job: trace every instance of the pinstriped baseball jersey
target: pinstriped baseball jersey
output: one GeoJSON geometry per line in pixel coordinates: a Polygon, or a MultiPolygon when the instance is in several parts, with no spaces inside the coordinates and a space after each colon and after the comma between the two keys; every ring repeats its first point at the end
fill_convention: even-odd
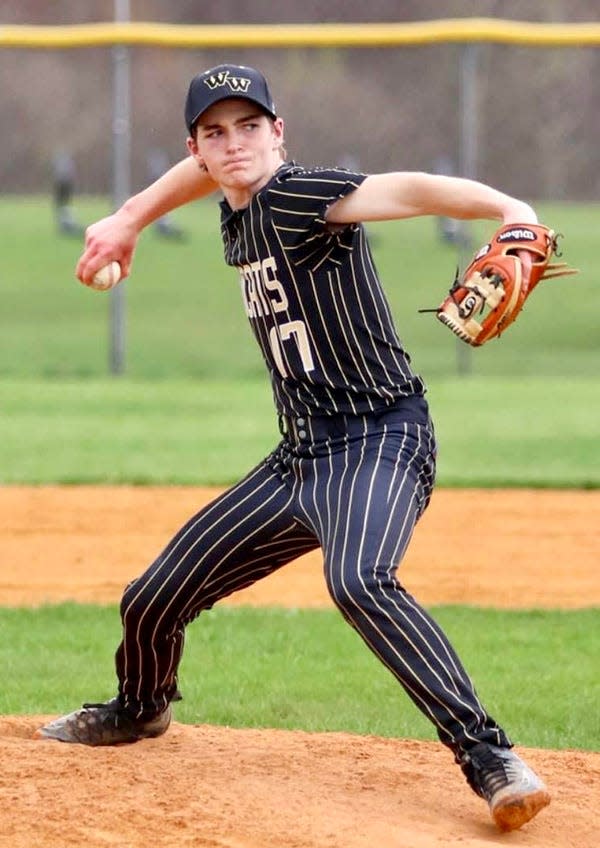
{"type": "Polygon", "coordinates": [[[221,204],[221,221],[226,263],[238,268],[246,312],[270,373],[278,412],[283,415],[349,413],[363,413],[383,409],[399,398],[425,392],[422,379],[412,372],[409,359],[399,340],[385,294],[382,290],[362,224],[329,228],[324,217],[330,204],[357,188],[366,176],[340,169],[305,169],[293,163],[283,165],[245,209],[233,211],[225,199],[221,204]]]}

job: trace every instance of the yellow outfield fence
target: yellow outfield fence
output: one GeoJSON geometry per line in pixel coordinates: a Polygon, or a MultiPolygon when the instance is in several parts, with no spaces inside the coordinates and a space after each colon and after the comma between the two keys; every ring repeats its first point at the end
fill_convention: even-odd
{"type": "Polygon", "coordinates": [[[55,26],[14,25],[0,27],[0,46],[38,48],[96,47],[117,44],[187,48],[210,47],[264,47],[280,48],[303,47],[395,47],[447,43],[494,43],[543,47],[578,46],[600,46],[600,23],[540,23],[487,18],[459,18],[418,22],[396,23],[352,23],[229,25],[181,25],[147,22],[121,22],[55,26]]]}

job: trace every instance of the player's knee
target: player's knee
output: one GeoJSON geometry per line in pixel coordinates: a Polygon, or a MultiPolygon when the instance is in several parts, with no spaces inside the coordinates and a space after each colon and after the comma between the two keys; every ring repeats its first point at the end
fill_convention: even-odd
{"type": "Polygon", "coordinates": [[[349,612],[353,609],[366,609],[384,604],[388,598],[402,592],[402,588],[395,579],[395,566],[389,563],[381,564],[365,563],[360,568],[334,569],[330,570],[326,578],[328,590],[334,602],[343,613],[349,612]]]}
{"type": "Polygon", "coordinates": [[[154,627],[158,612],[155,593],[150,591],[141,579],[136,579],[126,587],[121,600],[120,611],[123,624],[128,627],[138,627],[142,622],[147,626],[154,627]]]}
{"type": "Polygon", "coordinates": [[[140,594],[138,586],[138,580],[134,580],[127,585],[122,596],[120,606],[120,611],[122,620],[129,616],[130,619],[139,617],[141,610],[141,605],[140,594]]]}

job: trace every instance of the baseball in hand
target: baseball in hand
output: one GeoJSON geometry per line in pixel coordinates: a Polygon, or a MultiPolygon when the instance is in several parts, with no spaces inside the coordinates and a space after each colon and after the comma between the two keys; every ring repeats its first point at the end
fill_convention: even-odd
{"type": "Polygon", "coordinates": [[[91,284],[91,288],[102,291],[110,290],[121,280],[121,267],[117,261],[112,261],[107,265],[100,269],[95,275],[91,284]]]}

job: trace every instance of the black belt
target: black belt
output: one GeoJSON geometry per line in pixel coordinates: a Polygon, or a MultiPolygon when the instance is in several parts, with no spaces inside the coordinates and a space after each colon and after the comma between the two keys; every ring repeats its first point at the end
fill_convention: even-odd
{"type": "Polygon", "coordinates": [[[428,405],[424,397],[419,395],[399,398],[393,405],[362,414],[342,413],[335,413],[327,415],[311,415],[301,413],[295,416],[278,414],[280,432],[285,437],[295,442],[311,442],[342,437],[346,435],[357,435],[368,431],[370,427],[380,426],[384,423],[391,425],[396,421],[401,422],[410,421],[425,425],[430,424],[428,405]]]}

